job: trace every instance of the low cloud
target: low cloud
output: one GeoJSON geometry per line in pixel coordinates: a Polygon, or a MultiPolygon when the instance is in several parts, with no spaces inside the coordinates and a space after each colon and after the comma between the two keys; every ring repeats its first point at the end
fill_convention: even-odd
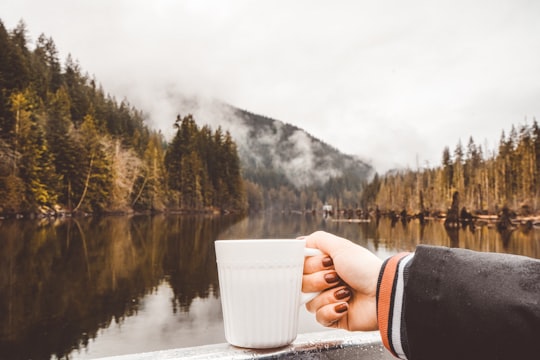
{"type": "Polygon", "coordinates": [[[540,3],[522,0],[429,2],[414,0],[407,2],[392,0],[379,3],[348,1],[330,5],[322,1],[167,1],[120,1],[21,0],[0,3],[0,13],[6,26],[11,29],[23,17],[34,40],[42,33],[54,38],[63,60],[70,53],[79,60],[83,69],[96,76],[106,90],[120,99],[126,97],[132,104],[148,113],[151,122],[169,134],[176,116],[176,94],[182,93],[217,99],[241,108],[295,125],[347,153],[371,159],[380,173],[394,166],[414,166],[419,155],[421,162],[438,163],[444,146],[451,146],[472,136],[480,143],[497,141],[501,131],[511,125],[540,115],[540,75],[537,64],[540,48],[538,40],[540,3]]]}

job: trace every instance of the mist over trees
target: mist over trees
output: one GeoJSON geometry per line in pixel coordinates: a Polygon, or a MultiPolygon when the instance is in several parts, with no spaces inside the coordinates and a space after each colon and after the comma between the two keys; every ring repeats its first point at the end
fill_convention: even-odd
{"type": "Polygon", "coordinates": [[[370,178],[373,168],[354,156],[345,155],[297,127],[226,105],[232,118],[220,118],[243,136],[236,138],[219,126],[215,130],[207,125],[199,125],[190,113],[170,120],[175,132],[172,140],[166,141],[162,133],[145,125],[146,115],[124,99],[120,101],[105,92],[95,78],[85,73],[70,54],[62,64],[52,37],[40,35],[30,50],[26,26],[22,21],[9,32],[0,20],[0,214],[59,212],[108,213],[171,211],[185,212],[308,211],[320,210],[325,202],[339,209],[376,209],[411,213],[445,211],[450,205],[453,193],[458,192],[461,206],[480,213],[496,213],[505,205],[524,214],[538,212],[540,192],[540,129],[536,121],[503,131],[497,149],[491,150],[477,144],[471,137],[464,146],[460,141],[454,149],[444,148],[439,167],[395,170],[383,175],[376,174],[370,178]]]}
{"type": "Polygon", "coordinates": [[[29,50],[26,25],[21,21],[12,31],[8,31],[0,21],[0,213],[31,213],[59,211],[96,213],[137,210],[142,211],[160,211],[165,210],[244,211],[247,204],[235,145],[230,136],[219,129],[213,132],[207,127],[199,129],[191,116],[179,117],[174,124],[178,132],[169,145],[160,133],[145,126],[145,115],[126,100],[119,101],[104,92],[95,79],[84,73],[77,62],[70,56],[61,64],[54,41],[42,34],[33,48],[29,50]]]}
{"type": "Polygon", "coordinates": [[[323,204],[328,203],[338,207],[354,208],[358,206],[363,187],[373,170],[371,166],[357,157],[341,153],[336,149],[293,125],[242,110],[236,109],[228,120],[234,124],[244,136],[238,142],[244,177],[248,183],[248,199],[252,210],[262,208],[277,211],[306,211],[321,210],[323,204]]]}
{"type": "Polygon", "coordinates": [[[352,157],[344,155],[296,127],[231,107],[233,113],[249,125],[248,142],[239,149],[231,134],[219,127],[214,131],[207,125],[200,127],[192,115],[180,116],[171,124],[176,131],[172,141],[166,141],[160,132],[149,128],[145,123],[145,114],[124,99],[120,101],[105,92],[95,78],[84,72],[70,54],[62,64],[52,38],[41,34],[31,50],[26,27],[23,21],[9,32],[0,21],[0,213],[52,213],[60,211],[90,213],[145,211],[235,212],[273,210],[282,211],[319,209],[324,201],[353,207],[357,202],[365,179],[371,170],[370,166],[352,157]]]}

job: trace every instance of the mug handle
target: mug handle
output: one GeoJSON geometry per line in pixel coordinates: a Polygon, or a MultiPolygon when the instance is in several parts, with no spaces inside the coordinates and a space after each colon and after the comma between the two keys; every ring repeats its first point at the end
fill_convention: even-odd
{"type": "MultiPolygon", "coordinates": [[[[306,293],[302,292],[301,294],[300,305],[302,305],[312,300],[318,295],[322,292],[314,292],[306,293]]],[[[304,248],[304,257],[311,256],[323,255],[324,253],[319,250],[320,249],[312,248],[304,248]]]]}

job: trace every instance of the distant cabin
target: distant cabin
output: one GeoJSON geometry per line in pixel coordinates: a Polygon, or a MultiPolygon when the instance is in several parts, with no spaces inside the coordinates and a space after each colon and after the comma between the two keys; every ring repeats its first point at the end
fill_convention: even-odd
{"type": "Polygon", "coordinates": [[[324,205],[323,205],[322,209],[324,214],[332,213],[332,205],[326,204],[324,205]]]}

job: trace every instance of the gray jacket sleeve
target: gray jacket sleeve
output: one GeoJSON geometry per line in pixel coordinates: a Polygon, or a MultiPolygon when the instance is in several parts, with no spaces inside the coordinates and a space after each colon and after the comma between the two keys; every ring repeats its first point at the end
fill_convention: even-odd
{"type": "Polygon", "coordinates": [[[402,312],[404,340],[408,359],[540,359],[540,260],[514,255],[476,252],[469,250],[420,245],[417,249],[405,272],[404,279],[405,286],[402,312]]]}

